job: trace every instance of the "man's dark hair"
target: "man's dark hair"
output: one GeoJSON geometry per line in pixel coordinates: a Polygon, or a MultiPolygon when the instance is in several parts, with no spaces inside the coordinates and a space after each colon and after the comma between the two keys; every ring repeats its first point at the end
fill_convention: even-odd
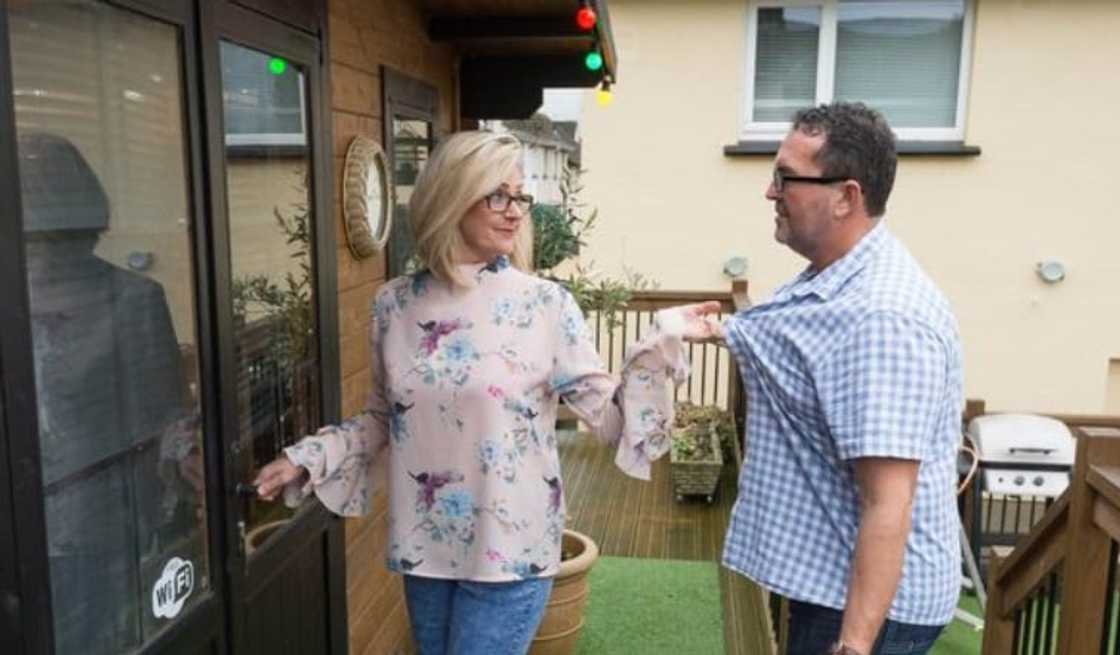
{"type": "Polygon", "coordinates": [[[810,136],[825,135],[825,142],[815,159],[822,166],[822,176],[851,178],[859,182],[863,191],[865,204],[868,214],[873,217],[881,216],[885,211],[887,201],[893,186],[897,164],[894,135],[884,117],[878,112],[861,103],[834,102],[798,111],[793,118],[792,128],[810,136]]]}

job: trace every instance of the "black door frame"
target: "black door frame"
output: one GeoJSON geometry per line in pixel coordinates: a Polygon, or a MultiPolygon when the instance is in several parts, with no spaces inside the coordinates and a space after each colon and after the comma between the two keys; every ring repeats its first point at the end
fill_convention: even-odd
{"type": "MultiPolygon", "coordinates": [[[[23,384],[34,375],[32,356],[28,295],[26,290],[21,221],[7,218],[23,216],[18,175],[0,175],[0,368],[0,393],[3,397],[4,411],[0,428],[0,497],[4,509],[12,508],[3,520],[6,539],[0,540],[4,594],[10,597],[4,608],[4,643],[18,644],[27,652],[48,652],[53,643],[49,595],[40,591],[48,588],[45,516],[43,511],[38,438],[36,404],[34,387],[23,384]]],[[[15,118],[8,21],[6,10],[0,12],[0,170],[17,171],[18,159],[15,138],[15,118]]]]}
{"type": "MultiPolygon", "coordinates": [[[[0,222],[0,359],[4,362],[2,383],[6,410],[4,421],[7,435],[7,468],[0,461],[0,470],[11,474],[12,525],[14,548],[6,557],[20,572],[18,599],[23,654],[48,654],[54,651],[50,593],[50,584],[38,437],[38,412],[23,242],[14,113],[9,34],[6,10],[0,13],[0,69],[5,73],[0,78],[0,159],[12,174],[0,181],[0,215],[17,218],[0,222]]],[[[203,135],[200,108],[197,19],[190,0],[101,0],[107,5],[175,27],[179,39],[181,72],[181,106],[184,134],[184,170],[190,170],[188,198],[192,227],[191,247],[195,270],[195,330],[200,344],[213,343],[208,256],[209,227],[206,218],[202,152],[203,135]]],[[[143,652],[172,654],[197,652],[199,644],[225,651],[225,574],[220,564],[210,567],[209,588],[191,611],[146,645],[143,652]],[[181,636],[192,635],[189,643],[181,636]]],[[[205,443],[207,481],[216,480],[218,458],[212,445],[218,396],[213,391],[215,360],[208,348],[198,348],[201,389],[211,391],[200,398],[205,443]]],[[[222,525],[221,490],[214,484],[207,484],[207,519],[210,562],[221,563],[222,525]]]]}
{"type": "MultiPolygon", "coordinates": [[[[220,405],[223,390],[236,389],[232,356],[232,317],[228,289],[229,275],[220,71],[216,47],[222,36],[304,62],[308,73],[309,119],[313,167],[312,193],[315,221],[322,420],[337,421],[340,395],[337,328],[336,244],[331,202],[331,141],[325,117],[330,116],[326,36],[326,12],[321,0],[315,0],[320,26],[306,34],[259,13],[271,0],[255,0],[255,12],[212,0],[98,0],[106,4],[175,26],[180,40],[185,169],[190,172],[188,192],[195,271],[194,289],[207,485],[207,521],[210,552],[210,586],[200,603],[147,645],[142,652],[197,655],[200,646],[217,653],[252,651],[226,638],[240,633],[234,611],[245,579],[282,563],[281,549],[264,549],[247,570],[243,558],[237,561],[237,502],[226,474],[228,453],[225,435],[237,435],[235,408],[220,405]]],[[[0,641],[5,651],[20,655],[50,655],[54,650],[49,570],[38,435],[38,411],[23,236],[7,7],[0,1],[0,169],[13,172],[0,178],[0,641]]],[[[326,530],[330,551],[331,644],[333,653],[346,652],[345,549],[341,522],[318,507],[285,540],[309,539],[315,532],[326,530]]]]}
{"type": "MultiPolygon", "coordinates": [[[[220,43],[224,40],[282,57],[300,66],[307,76],[308,134],[311,158],[310,204],[315,218],[313,261],[316,278],[316,311],[318,319],[321,421],[325,424],[338,422],[341,393],[338,350],[336,243],[332,199],[332,143],[327,127],[330,113],[327,77],[326,10],[319,12],[320,24],[316,35],[230,2],[203,3],[200,15],[202,38],[201,53],[206,114],[210,216],[213,221],[212,263],[220,379],[216,388],[228,399],[238,396],[232,312],[228,200],[226,180],[226,147],[224,138],[220,43]]],[[[221,454],[225,495],[226,556],[230,594],[229,617],[234,653],[251,653],[242,602],[282,570],[298,547],[326,533],[330,569],[327,612],[332,621],[330,628],[331,653],[342,655],[348,651],[345,582],[345,547],[342,521],[316,503],[303,507],[289,525],[250,559],[246,557],[238,528],[243,502],[235,493],[240,460],[238,407],[228,402],[221,415],[223,440],[221,454]]],[[[265,4],[257,0],[254,10],[265,4]]]]}

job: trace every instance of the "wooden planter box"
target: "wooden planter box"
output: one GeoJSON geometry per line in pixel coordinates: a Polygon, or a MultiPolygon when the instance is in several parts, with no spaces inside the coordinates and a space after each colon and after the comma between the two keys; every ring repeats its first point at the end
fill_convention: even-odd
{"type": "Polygon", "coordinates": [[[675,449],[671,449],[671,476],[674,492],[678,501],[682,500],[687,496],[704,496],[709,504],[713,502],[719,483],[723,463],[718,434],[712,431],[708,436],[711,441],[713,457],[707,460],[688,460],[680,459],[675,449]]]}

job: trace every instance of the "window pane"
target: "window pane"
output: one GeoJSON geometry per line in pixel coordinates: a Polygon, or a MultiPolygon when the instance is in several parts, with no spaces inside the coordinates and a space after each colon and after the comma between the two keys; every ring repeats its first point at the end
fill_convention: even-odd
{"type": "MultiPolygon", "coordinates": [[[[306,78],[298,68],[287,62],[279,75],[273,56],[223,41],[221,49],[228,147],[226,163],[232,280],[232,299],[237,363],[239,434],[242,456],[236,476],[243,481],[252,480],[260,467],[279,456],[283,448],[317,429],[320,422],[319,393],[320,388],[313,251],[314,218],[310,194],[311,152],[307,143],[259,149],[249,154],[232,144],[230,131],[247,98],[252,98],[254,116],[302,115],[304,94],[300,90],[306,78]],[[283,78],[295,86],[285,94],[245,92],[246,79],[258,80],[257,89],[266,88],[266,81],[283,78]]],[[[248,501],[246,547],[250,554],[293,513],[281,503],[267,503],[248,501]]]]}
{"type": "Polygon", "coordinates": [[[57,654],[102,655],[137,651],[157,633],[183,617],[209,584],[202,467],[193,258],[182,99],[182,57],[177,29],[100,3],[78,2],[8,3],[28,285],[35,366],[55,644],[57,654]]]}
{"type": "Polygon", "coordinates": [[[752,120],[756,122],[788,122],[796,110],[815,103],[816,95],[817,63],[821,16],[821,9],[814,7],[760,8],[758,12],[757,46],[752,120]]]}
{"type": "Polygon", "coordinates": [[[302,74],[282,58],[223,42],[221,48],[223,87],[224,115],[227,145],[304,145],[306,141],[302,91],[303,85],[302,74]]]}
{"type": "Polygon", "coordinates": [[[414,240],[408,219],[408,207],[416,179],[426,163],[432,147],[432,127],[430,122],[398,116],[393,117],[393,178],[395,199],[393,224],[389,242],[389,275],[394,276],[410,271],[415,264],[412,260],[415,250],[414,240]]]}
{"type": "Polygon", "coordinates": [[[882,111],[893,127],[955,127],[965,0],[909,1],[865,1],[842,2],[839,9],[836,64],[835,97],[839,100],[860,100],[882,111]]]}

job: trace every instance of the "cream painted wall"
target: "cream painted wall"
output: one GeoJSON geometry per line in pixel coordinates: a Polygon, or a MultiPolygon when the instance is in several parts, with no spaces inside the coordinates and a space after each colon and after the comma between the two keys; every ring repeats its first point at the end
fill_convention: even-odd
{"type": "MultiPolygon", "coordinates": [[[[1097,0],[979,0],[977,7],[965,141],[983,148],[981,157],[902,157],[887,220],[949,297],[959,317],[966,361],[966,394],[987,399],[989,408],[1076,412],[1105,412],[1110,358],[1120,357],[1120,213],[1115,195],[1120,132],[1115,126],[1120,96],[1120,39],[1120,2],[1097,0]],[[1035,262],[1053,256],[1068,267],[1068,279],[1050,287],[1034,273],[1035,262]]],[[[626,266],[655,277],[665,289],[726,289],[721,263],[734,254],[748,257],[753,298],[759,300],[801,268],[804,261],[772,240],[772,210],[763,197],[771,165],[771,156],[725,158],[722,147],[737,141],[743,97],[746,0],[692,0],[688,2],[611,0],[611,13],[622,67],[612,106],[601,109],[587,93],[581,114],[587,203],[600,208],[600,221],[583,258],[612,273],[626,266]]]]}

